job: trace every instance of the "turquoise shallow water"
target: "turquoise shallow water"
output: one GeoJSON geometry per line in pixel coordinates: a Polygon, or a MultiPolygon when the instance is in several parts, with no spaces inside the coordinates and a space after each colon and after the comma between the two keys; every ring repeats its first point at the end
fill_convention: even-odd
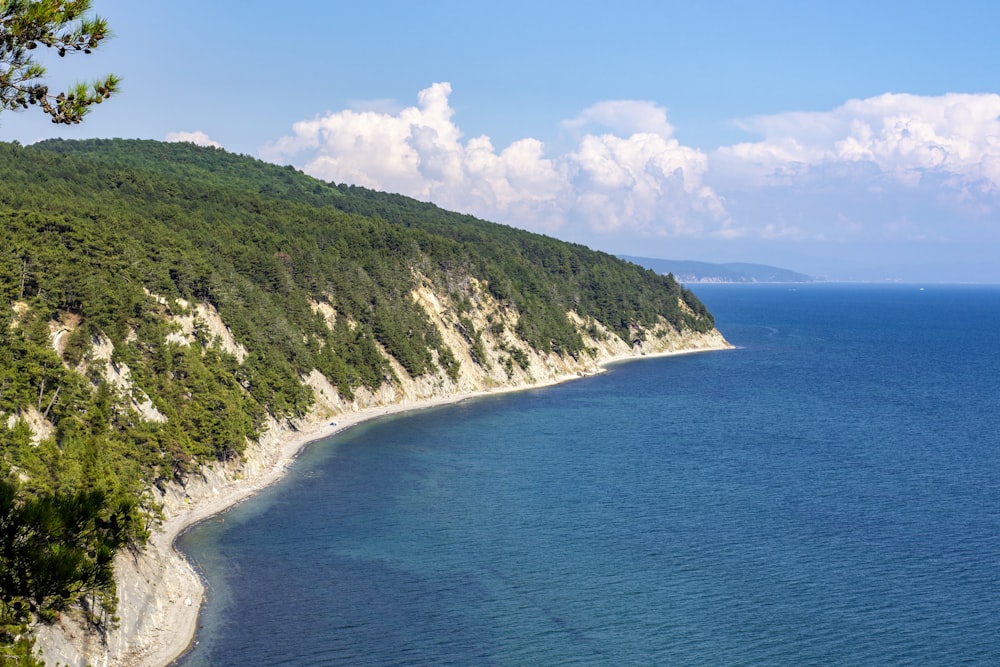
{"type": "Polygon", "coordinates": [[[1000,360],[994,340],[1000,325],[1000,287],[803,285],[799,286],[708,286],[696,288],[737,350],[618,364],[604,375],[553,387],[484,399],[370,422],[306,450],[282,484],[185,534],[180,545],[207,578],[209,593],[198,644],[181,665],[820,665],[997,664],[1000,660],[1000,360]]]}

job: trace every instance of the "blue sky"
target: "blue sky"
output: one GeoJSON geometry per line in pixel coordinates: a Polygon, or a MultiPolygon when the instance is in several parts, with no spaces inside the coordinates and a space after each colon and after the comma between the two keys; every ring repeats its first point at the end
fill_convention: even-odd
{"type": "Polygon", "coordinates": [[[51,136],[186,139],[300,168],[317,177],[407,194],[454,209],[616,253],[665,258],[769,263],[832,279],[1000,282],[1000,85],[998,81],[1000,4],[991,2],[520,2],[388,2],[184,0],[94,0],[94,11],[108,18],[116,35],[91,56],[52,62],[49,83],[54,86],[112,71],[124,78],[123,91],[76,128],[53,127],[38,112],[0,115],[0,139],[28,143],[51,136]]]}

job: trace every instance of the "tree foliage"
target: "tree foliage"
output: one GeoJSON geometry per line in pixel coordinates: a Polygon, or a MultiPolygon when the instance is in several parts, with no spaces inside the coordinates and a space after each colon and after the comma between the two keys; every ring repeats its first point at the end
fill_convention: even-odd
{"type": "MultiPolygon", "coordinates": [[[[317,368],[348,397],[359,387],[375,388],[392,377],[386,352],[412,376],[434,371],[453,356],[411,294],[423,278],[460,302],[480,298],[470,285],[476,284],[520,316],[508,325],[530,348],[573,355],[586,351],[576,325],[566,316],[570,310],[589,322],[600,322],[624,339],[664,319],[677,329],[709,330],[714,324],[705,306],[672,279],[585,247],[459,215],[404,197],[317,181],[291,169],[188,144],[96,140],[84,142],[51,141],[27,148],[0,147],[0,289],[8,301],[29,302],[43,325],[65,311],[81,317],[85,331],[107,335],[133,370],[140,386],[149,396],[197,394],[198,377],[212,377],[213,391],[235,393],[228,405],[253,415],[298,416],[308,409],[310,398],[299,379],[317,368]],[[240,365],[225,357],[161,350],[163,315],[181,313],[180,299],[206,301],[217,309],[249,354],[240,365]],[[312,307],[321,301],[339,313],[331,331],[312,307]],[[248,394],[254,410],[234,398],[248,394]],[[168,299],[158,304],[149,294],[168,299]]],[[[87,334],[74,332],[68,352],[74,360],[86,350],[87,334]]]]}
{"type": "Polygon", "coordinates": [[[91,5],[90,0],[3,0],[0,4],[0,110],[22,110],[34,105],[50,116],[52,123],[78,124],[94,104],[99,104],[116,92],[121,81],[112,73],[89,86],[81,82],[66,91],[55,93],[42,81],[47,71],[35,56],[37,47],[43,47],[63,57],[72,54],[91,54],[109,34],[107,21],[100,17],[87,15],[91,5]]]}
{"type": "Polygon", "coordinates": [[[15,484],[0,479],[0,647],[15,645],[34,619],[50,620],[71,604],[85,599],[91,622],[104,625],[115,610],[113,560],[118,549],[145,537],[134,499],[110,496],[103,489],[20,498],[15,484]]]}
{"type": "Polygon", "coordinates": [[[173,480],[183,482],[206,462],[239,458],[247,442],[258,436],[267,419],[295,419],[309,411],[313,395],[302,379],[317,370],[347,399],[395,380],[393,359],[412,377],[437,372],[456,380],[461,366],[412,294],[429,282],[437,294],[450,296],[460,329],[477,363],[488,363],[487,343],[467,313],[475,301],[490,297],[502,306],[490,324],[491,332],[516,335],[501,346],[508,373],[528,365],[527,349],[571,355],[588,353],[570,310],[597,331],[599,323],[626,339],[663,321],[680,331],[714,326],[706,307],[672,279],[585,247],[448,212],[404,197],[318,181],[298,172],[210,148],[145,141],[47,141],[28,147],[0,143],[0,481],[0,501],[7,560],[0,563],[0,613],[10,630],[0,640],[9,655],[31,648],[17,631],[28,617],[44,618],[71,602],[112,595],[103,557],[127,540],[140,541],[156,507],[147,491],[173,480]],[[219,312],[242,352],[224,346],[195,310],[196,303],[219,312]],[[32,573],[42,567],[60,578],[47,583],[32,573]],[[183,318],[190,322],[191,336],[179,336],[183,318]]]}

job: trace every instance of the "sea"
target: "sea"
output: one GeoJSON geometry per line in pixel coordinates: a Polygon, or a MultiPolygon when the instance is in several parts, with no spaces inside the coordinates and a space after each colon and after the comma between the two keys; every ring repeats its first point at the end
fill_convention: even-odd
{"type": "Polygon", "coordinates": [[[692,286],[736,349],[618,363],[603,374],[562,384],[376,419],[309,446],[280,483],[184,534],[178,543],[208,584],[196,644],[177,665],[501,666],[631,665],[998,665],[1000,660],[1000,294],[999,286],[821,284],[692,286]]]}

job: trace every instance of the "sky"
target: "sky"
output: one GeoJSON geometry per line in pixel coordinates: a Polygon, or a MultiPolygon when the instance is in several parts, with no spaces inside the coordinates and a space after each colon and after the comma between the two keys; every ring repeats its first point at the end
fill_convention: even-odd
{"type": "Polygon", "coordinates": [[[646,2],[638,1],[411,1],[93,0],[93,11],[107,18],[115,35],[89,56],[48,59],[50,88],[114,73],[123,78],[121,93],[94,110],[79,127],[54,126],[38,111],[0,114],[0,140],[29,143],[46,138],[118,137],[189,141],[296,167],[323,180],[398,192],[448,208],[618,254],[669,259],[772,264],[829,280],[1000,283],[1000,39],[1000,3],[985,1],[646,2]]]}

